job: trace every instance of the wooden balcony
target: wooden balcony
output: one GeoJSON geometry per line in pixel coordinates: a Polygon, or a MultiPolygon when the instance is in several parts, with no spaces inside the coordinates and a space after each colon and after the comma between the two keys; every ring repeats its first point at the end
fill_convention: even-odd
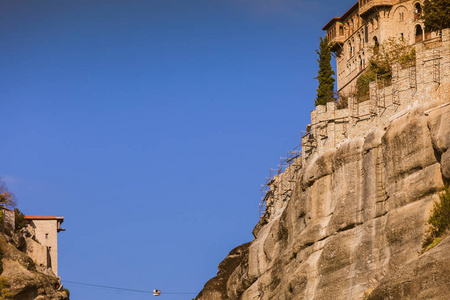
{"type": "Polygon", "coordinates": [[[334,19],[328,23],[326,29],[327,27],[327,37],[329,42],[333,45],[332,50],[333,51],[337,50],[339,47],[343,45],[346,39],[344,33],[343,25],[339,22],[338,22],[334,19]]]}
{"type": "Polygon", "coordinates": [[[389,7],[394,5],[397,3],[401,2],[401,0],[360,0],[359,3],[360,7],[359,8],[359,12],[362,17],[363,17],[369,13],[377,7],[382,6],[384,6],[389,7]]]}
{"type": "Polygon", "coordinates": [[[330,40],[331,43],[342,44],[344,44],[345,40],[346,40],[344,35],[338,35],[336,36],[330,40]]]}

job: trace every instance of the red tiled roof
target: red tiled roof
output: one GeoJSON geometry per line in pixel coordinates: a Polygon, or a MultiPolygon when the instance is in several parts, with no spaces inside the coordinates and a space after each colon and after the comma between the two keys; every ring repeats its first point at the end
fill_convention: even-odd
{"type": "Polygon", "coordinates": [[[357,1],[349,10],[340,17],[335,17],[328,22],[322,29],[322,30],[326,30],[333,22],[337,20],[344,19],[355,9],[358,7],[359,1],[357,1]]]}
{"type": "Polygon", "coordinates": [[[48,216],[25,216],[25,219],[30,220],[59,220],[64,219],[64,217],[48,216]]]}
{"type": "Polygon", "coordinates": [[[332,23],[335,23],[333,22],[341,19],[341,17],[335,17],[329,21],[322,29],[322,30],[326,30],[327,28],[331,26],[332,23]]]}

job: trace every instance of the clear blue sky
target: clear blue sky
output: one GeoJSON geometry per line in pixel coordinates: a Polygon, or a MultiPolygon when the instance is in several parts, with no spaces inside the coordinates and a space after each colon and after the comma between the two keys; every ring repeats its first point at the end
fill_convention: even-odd
{"type": "MultiPolygon", "coordinates": [[[[159,299],[191,299],[194,295],[170,295],[163,292],[199,292],[207,281],[217,273],[217,265],[233,248],[253,239],[251,232],[258,219],[259,189],[270,168],[276,167],[280,157],[300,143],[300,133],[309,121],[309,114],[314,106],[317,68],[316,55],[321,28],[332,17],[343,14],[355,1],[263,0],[100,0],[49,0],[41,1],[1,0],[0,5],[0,71],[1,119],[0,174],[19,199],[19,207],[26,215],[64,215],[66,232],[59,233],[59,272],[64,280],[145,290],[161,289],[163,294],[159,299]]],[[[67,284],[73,300],[116,299],[150,299],[151,295],[86,287],[67,284]]]]}

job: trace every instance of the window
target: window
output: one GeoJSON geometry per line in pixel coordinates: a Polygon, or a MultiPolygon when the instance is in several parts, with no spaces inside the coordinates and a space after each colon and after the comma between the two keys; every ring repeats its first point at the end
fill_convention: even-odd
{"type": "Polygon", "coordinates": [[[414,8],[414,21],[416,21],[420,19],[422,13],[422,9],[420,3],[416,3],[414,6],[415,10],[414,8]]]}
{"type": "Polygon", "coordinates": [[[419,42],[423,40],[423,31],[421,26],[420,25],[416,25],[415,30],[415,42],[419,42]]]}
{"type": "Polygon", "coordinates": [[[405,13],[401,12],[399,14],[399,21],[402,22],[404,21],[404,14],[405,13]]]}
{"type": "Polygon", "coordinates": [[[45,233],[45,238],[48,239],[48,233],[45,233]]]}

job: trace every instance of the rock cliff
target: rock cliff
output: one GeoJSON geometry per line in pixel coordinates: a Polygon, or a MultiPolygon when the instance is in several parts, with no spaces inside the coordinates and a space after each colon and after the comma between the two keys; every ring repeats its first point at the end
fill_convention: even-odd
{"type": "Polygon", "coordinates": [[[59,279],[54,275],[50,269],[45,269],[36,265],[30,257],[25,254],[29,243],[32,242],[40,245],[38,242],[25,237],[20,233],[13,233],[11,229],[4,234],[0,233],[0,247],[2,271],[0,275],[0,282],[1,288],[0,295],[0,299],[27,300],[68,300],[70,296],[64,291],[58,291],[59,279]]]}
{"type": "Polygon", "coordinates": [[[289,169],[274,179],[282,182],[294,177],[288,192],[269,203],[266,212],[253,231],[255,239],[251,242],[235,249],[219,266],[218,276],[208,281],[196,300],[315,299],[447,299],[450,294],[450,239],[446,239],[433,249],[423,254],[421,245],[424,236],[425,224],[438,193],[450,179],[450,105],[433,108],[416,105],[384,128],[374,127],[365,137],[347,140],[336,149],[320,155],[314,155],[304,162],[299,157],[295,169],[289,169]]]}

